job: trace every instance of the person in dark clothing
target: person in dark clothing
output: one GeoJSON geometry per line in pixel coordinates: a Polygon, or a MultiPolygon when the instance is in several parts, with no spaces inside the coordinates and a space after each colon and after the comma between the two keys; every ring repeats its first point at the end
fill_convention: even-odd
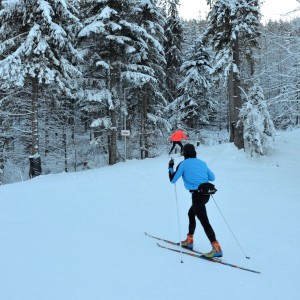
{"type": "Polygon", "coordinates": [[[169,163],[169,178],[171,183],[175,184],[178,179],[182,177],[186,189],[189,190],[192,195],[192,205],[188,212],[189,222],[189,230],[187,235],[187,239],[181,242],[182,246],[193,250],[193,238],[196,227],[196,217],[198,218],[204,230],[207,237],[211,243],[213,249],[208,253],[203,254],[207,257],[222,257],[223,253],[219,243],[218,242],[214,231],[209,221],[205,205],[209,201],[210,195],[205,195],[197,190],[200,184],[215,180],[215,174],[210,170],[205,162],[196,158],[196,154],[195,147],[191,144],[186,144],[183,148],[183,154],[185,159],[178,165],[175,172],[173,171],[174,161],[171,159],[169,163]]]}

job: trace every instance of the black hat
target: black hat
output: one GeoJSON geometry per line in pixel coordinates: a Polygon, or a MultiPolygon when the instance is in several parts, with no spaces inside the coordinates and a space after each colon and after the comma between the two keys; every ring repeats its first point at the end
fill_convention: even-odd
{"type": "Polygon", "coordinates": [[[186,158],[184,159],[189,158],[196,158],[196,153],[194,145],[190,144],[185,144],[183,148],[183,156],[186,158]]]}

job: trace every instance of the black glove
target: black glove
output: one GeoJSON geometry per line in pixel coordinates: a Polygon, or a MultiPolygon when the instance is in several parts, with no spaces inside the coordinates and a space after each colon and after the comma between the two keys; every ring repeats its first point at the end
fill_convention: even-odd
{"type": "Polygon", "coordinates": [[[173,168],[174,166],[174,161],[172,158],[169,162],[168,168],[173,168]]]}

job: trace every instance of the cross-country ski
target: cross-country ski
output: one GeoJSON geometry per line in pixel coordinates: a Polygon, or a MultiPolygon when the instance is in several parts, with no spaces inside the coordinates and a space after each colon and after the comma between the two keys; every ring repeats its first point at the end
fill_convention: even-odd
{"type": "MultiPolygon", "coordinates": [[[[181,246],[182,249],[176,249],[165,246],[159,243],[157,243],[158,246],[165,249],[176,252],[191,256],[198,258],[204,259],[209,261],[218,263],[229,266],[235,268],[255,273],[259,274],[262,272],[257,271],[247,268],[239,266],[238,265],[226,262],[218,258],[208,258],[203,255],[204,253],[194,249],[190,249],[182,247],[181,246]]],[[[169,244],[174,246],[178,246],[180,248],[180,244],[177,242],[175,242],[165,239],[154,236],[145,232],[145,235],[149,237],[169,244]]]]}
{"type": "Polygon", "coordinates": [[[261,272],[247,268],[243,267],[230,263],[224,261],[219,259],[213,258],[208,258],[206,257],[202,254],[196,254],[198,253],[197,251],[193,251],[189,252],[185,250],[182,250],[176,249],[161,245],[162,244],[158,243],[156,244],[161,248],[162,248],[175,252],[194,257],[208,261],[221,264],[224,265],[242,270],[254,273],[260,274],[261,272]]]}

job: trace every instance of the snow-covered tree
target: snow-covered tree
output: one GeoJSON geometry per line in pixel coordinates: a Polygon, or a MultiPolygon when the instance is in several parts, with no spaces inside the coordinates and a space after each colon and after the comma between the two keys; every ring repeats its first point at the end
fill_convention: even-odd
{"type": "Polygon", "coordinates": [[[175,101],[170,104],[170,108],[172,108],[175,120],[173,120],[174,125],[184,123],[192,128],[198,128],[200,124],[208,124],[210,119],[210,115],[216,103],[211,97],[211,93],[212,85],[210,73],[212,68],[208,49],[205,48],[202,41],[202,36],[196,42],[186,61],[182,64],[181,69],[182,80],[179,85],[180,95],[175,101]]]}
{"type": "Polygon", "coordinates": [[[299,88],[300,84],[300,56],[299,52],[300,42],[299,32],[300,24],[300,19],[295,19],[290,22],[282,21],[269,21],[263,28],[261,42],[262,47],[259,52],[259,60],[258,69],[255,75],[259,78],[262,86],[265,92],[265,98],[268,104],[269,110],[276,128],[282,129],[299,124],[300,106],[299,100],[300,96],[299,88]]]}
{"type": "Polygon", "coordinates": [[[139,64],[143,65],[152,70],[152,75],[155,80],[149,80],[132,91],[133,95],[132,99],[139,99],[139,101],[133,101],[131,108],[132,116],[132,120],[139,121],[139,129],[141,157],[142,158],[148,157],[151,146],[156,144],[153,138],[153,132],[158,131],[164,131],[169,124],[165,117],[163,108],[166,105],[166,101],[162,92],[166,77],[165,70],[166,63],[163,45],[166,39],[164,31],[166,20],[162,13],[161,9],[157,5],[155,0],[137,0],[137,21],[140,26],[145,29],[148,34],[145,38],[147,45],[144,49],[139,64]],[[137,103],[139,109],[136,109],[136,105],[133,103],[137,103]]]}
{"type": "Polygon", "coordinates": [[[118,127],[117,123],[122,101],[122,72],[128,61],[128,56],[132,53],[136,52],[135,41],[132,36],[136,27],[130,21],[131,12],[134,7],[132,1],[123,1],[103,0],[97,1],[91,0],[87,0],[82,3],[85,19],[83,22],[84,27],[79,34],[86,49],[87,73],[87,77],[88,85],[85,86],[84,100],[94,105],[99,113],[93,123],[93,127],[102,126],[105,130],[104,132],[107,137],[109,160],[109,164],[115,164],[117,161],[117,133],[118,127]]]}
{"type": "Polygon", "coordinates": [[[0,67],[1,89],[8,90],[14,87],[24,87],[30,85],[32,89],[31,96],[32,102],[31,123],[32,137],[31,158],[34,163],[30,171],[31,176],[39,175],[41,171],[41,163],[39,151],[39,118],[38,114],[39,108],[39,92],[41,86],[55,85],[57,89],[67,95],[71,95],[74,79],[81,75],[74,63],[78,62],[81,58],[74,46],[75,37],[80,26],[80,22],[76,16],[77,12],[75,8],[70,2],[63,0],[30,0],[28,1],[20,0],[14,1],[2,1],[2,7],[0,13],[0,67]]]}
{"type": "Polygon", "coordinates": [[[243,138],[243,124],[238,121],[239,110],[242,104],[241,91],[241,80],[240,67],[241,63],[240,58],[242,51],[251,58],[253,50],[257,45],[257,40],[260,34],[259,13],[259,0],[216,0],[208,3],[213,5],[209,15],[209,25],[206,33],[207,39],[211,41],[213,47],[216,52],[215,62],[215,73],[222,74],[221,76],[226,78],[228,85],[229,105],[230,139],[239,149],[244,147],[243,138]],[[239,123],[239,127],[235,126],[239,123]]]}
{"type": "MultiPolygon", "coordinates": [[[[127,114],[127,104],[124,100],[126,91],[129,87],[138,89],[147,88],[151,91],[156,91],[153,87],[157,82],[157,76],[164,71],[161,66],[164,62],[163,48],[159,39],[159,35],[163,35],[161,20],[154,1],[137,1],[131,0],[127,1],[105,0],[98,1],[90,0],[86,0],[84,4],[86,8],[84,27],[79,35],[83,40],[84,44],[90,46],[86,52],[88,63],[90,66],[94,84],[94,89],[89,92],[85,96],[86,100],[97,101],[100,105],[104,106],[105,115],[100,116],[98,124],[105,124],[100,120],[106,120],[107,118],[111,121],[104,123],[110,127],[107,129],[108,139],[109,163],[114,164],[117,160],[117,134],[118,124],[121,114],[127,114]],[[98,77],[98,82],[94,79],[98,77]]],[[[142,116],[146,117],[148,105],[144,103],[143,108],[144,112],[142,116]]]]}
{"type": "Polygon", "coordinates": [[[238,122],[243,122],[244,130],[244,140],[247,145],[246,149],[251,153],[251,156],[256,155],[265,155],[275,137],[275,129],[267,108],[267,105],[264,99],[264,94],[262,88],[258,84],[254,84],[250,90],[247,97],[245,102],[242,107],[240,111],[240,121],[238,122]]]}
{"type": "Polygon", "coordinates": [[[166,41],[165,46],[166,59],[167,63],[166,68],[166,76],[167,98],[169,102],[173,101],[178,95],[178,84],[180,81],[180,68],[182,64],[183,59],[182,55],[183,33],[183,25],[178,12],[179,0],[167,0],[166,4],[167,22],[165,28],[166,41]]]}

